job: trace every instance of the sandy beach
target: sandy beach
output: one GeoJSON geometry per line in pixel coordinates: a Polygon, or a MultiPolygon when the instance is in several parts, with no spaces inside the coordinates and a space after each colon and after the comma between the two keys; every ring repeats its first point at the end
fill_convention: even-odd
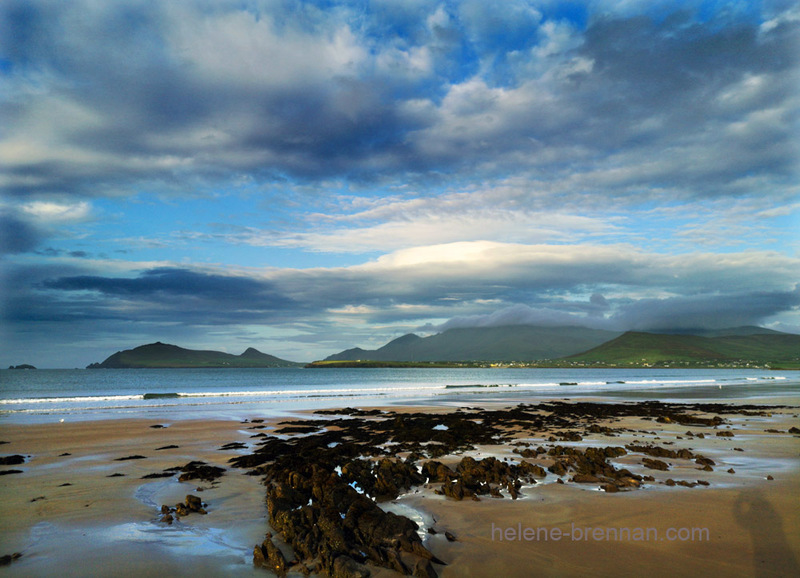
{"type": "MultiPolygon", "coordinates": [[[[411,488],[380,506],[422,522],[423,545],[446,565],[432,565],[440,576],[582,576],[635,575],[786,576],[798,573],[800,557],[800,436],[788,432],[800,424],[796,407],[760,415],[725,415],[726,425],[715,428],[656,422],[633,416],[605,421],[618,433],[585,436],[579,442],[547,441],[552,433],[534,435],[519,428],[513,435],[518,444],[487,445],[438,459],[453,468],[467,455],[479,460],[489,456],[511,463],[520,463],[519,448],[565,446],[580,448],[645,444],[675,449],[685,448],[714,460],[713,471],[704,471],[692,460],[668,459],[668,472],[642,467],[642,455],[632,451],[613,460],[614,466],[654,478],[637,489],[612,493],[551,473],[534,485],[522,485],[519,499],[483,497],[458,501],[436,493],[438,484],[430,483],[411,488]],[[707,482],[693,487],[667,486],[667,479],[707,482]],[[445,539],[445,530],[456,540],[445,539]]],[[[177,420],[173,423],[134,419],[0,426],[0,456],[24,455],[23,464],[2,466],[1,470],[22,472],[0,476],[1,555],[22,554],[0,570],[14,576],[159,575],[270,575],[265,569],[253,568],[253,549],[270,530],[289,561],[292,552],[269,525],[262,479],[228,463],[231,458],[251,453],[265,434],[283,426],[255,415],[249,421],[177,420]],[[192,513],[169,524],[162,521],[161,506],[182,503],[189,493],[205,501],[207,514],[192,513]],[[178,481],[178,469],[195,460],[227,469],[216,481],[178,481]],[[142,479],[153,473],[167,477],[142,479]]],[[[455,407],[424,407],[428,415],[453,414],[455,407]]],[[[367,564],[374,577],[398,575],[391,570],[367,564]]],[[[554,462],[543,454],[528,461],[546,467],[554,462]]],[[[391,407],[395,414],[420,412],[421,407],[391,407]]]]}

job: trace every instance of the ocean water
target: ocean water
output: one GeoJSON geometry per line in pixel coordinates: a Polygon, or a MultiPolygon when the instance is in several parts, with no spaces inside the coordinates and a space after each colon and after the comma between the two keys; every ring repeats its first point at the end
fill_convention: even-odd
{"type": "Polygon", "coordinates": [[[290,415],[298,410],[354,406],[386,406],[396,404],[465,404],[475,406],[491,401],[530,402],[546,398],[596,397],[620,400],[656,399],[666,401],[767,399],[797,395],[800,390],[800,373],[762,370],[684,369],[420,369],[414,368],[336,369],[277,368],[273,369],[144,369],[108,370],[0,370],[0,423],[27,423],[66,420],[107,419],[117,417],[141,417],[159,419],[233,418],[290,415]]]}

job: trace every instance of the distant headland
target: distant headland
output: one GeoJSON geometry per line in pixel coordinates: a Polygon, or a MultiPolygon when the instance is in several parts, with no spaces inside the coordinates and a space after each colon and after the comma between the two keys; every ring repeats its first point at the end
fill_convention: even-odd
{"type": "Polygon", "coordinates": [[[100,363],[91,363],[86,369],[168,368],[259,368],[292,367],[301,366],[301,364],[279,358],[259,351],[253,348],[249,348],[240,355],[235,355],[219,351],[187,349],[174,345],[158,342],[115,353],[100,363]]]}

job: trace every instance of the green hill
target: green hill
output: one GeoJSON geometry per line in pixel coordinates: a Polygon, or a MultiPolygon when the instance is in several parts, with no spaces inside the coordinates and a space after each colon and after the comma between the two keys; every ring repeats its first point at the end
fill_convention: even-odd
{"type": "Polygon", "coordinates": [[[477,361],[527,361],[559,358],[584,351],[618,336],[620,332],[598,330],[581,327],[545,327],[520,325],[516,326],[454,328],[435,335],[423,338],[413,334],[408,334],[392,341],[377,350],[349,349],[328,357],[324,361],[341,361],[356,360],[418,362],[477,361]]]}
{"type": "Polygon", "coordinates": [[[800,335],[787,334],[773,331],[747,333],[742,327],[729,333],[717,332],[718,336],[711,337],[692,335],[627,332],[620,336],[594,348],[579,354],[567,356],[566,359],[576,361],[627,364],[674,362],[736,361],[794,363],[800,362],[800,335]]]}
{"type": "Polygon", "coordinates": [[[185,349],[174,345],[158,342],[118,352],[109,357],[101,363],[94,363],[88,366],[89,369],[118,368],[254,368],[287,367],[299,366],[300,364],[278,358],[261,352],[253,348],[249,348],[239,356],[217,351],[185,349]]]}

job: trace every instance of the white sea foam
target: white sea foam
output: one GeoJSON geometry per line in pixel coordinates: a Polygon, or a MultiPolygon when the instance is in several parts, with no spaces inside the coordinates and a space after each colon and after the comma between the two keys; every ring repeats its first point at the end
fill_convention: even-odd
{"type": "Polygon", "coordinates": [[[160,416],[177,408],[189,410],[175,416],[199,417],[210,411],[233,417],[258,406],[273,414],[302,409],[316,409],[369,404],[386,405],[411,399],[452,402],[476,399],[532,400],[544,396],[602,395],[622,398],[648,391],[663,399],[669,399],[669,390],[685,392],[679,395],[686,399],[692,388],[729,387],[746,388],[742,395],[758,395],[767,386],[786,388],[796,383],[785,375],[770,375],[763,370],[692,370],[550,369],[492,369],[308,370],[125,370],[101,372],[78,370],[42,370],[38,372],[2,372],[3,386],[0,392],[0,416],[48,416],[71,415],[83,419],[119,415],[160,416]]]}

